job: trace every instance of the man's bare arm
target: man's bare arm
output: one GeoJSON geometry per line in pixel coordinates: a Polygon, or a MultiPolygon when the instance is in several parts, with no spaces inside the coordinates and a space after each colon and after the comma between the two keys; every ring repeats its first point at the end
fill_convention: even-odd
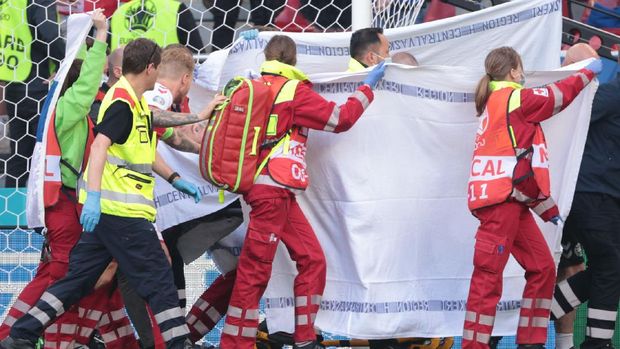
{"type": "Polygon", "coordinates": [[[200,150],[201,144],[196,142],[192,139],[184,132],[178,129],[173,129],[173,135],[163,141],[173,148],[180,151],[193,153],[198,154],[200,150]]]}
{"type": "Polygon", "coordinates": [[[207,120],[211,115],[216,106],[223,102],[227,98],[221,95],[216,95],[210,103],[198,113],[181,113],[169,111],[164,111],[156,109],[152,110],[153,116],[153,126],[158,127],[171,127],[185,125],[207,120]]]}

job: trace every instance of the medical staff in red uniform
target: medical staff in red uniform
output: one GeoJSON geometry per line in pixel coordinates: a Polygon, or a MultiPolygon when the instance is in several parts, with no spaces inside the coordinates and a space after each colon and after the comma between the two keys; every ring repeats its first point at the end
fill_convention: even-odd
{"type": "Polygon", "coordinates": [[[476,108],[481,121],[477,132],[468,188],[468,207],[480,221],[476,237],[473,271],[466,308],[462,348],[488,348],[495,318],[496,308],[502,292],[502,273],[511,253],[525,270],[526,284],[522,301],[516,341],[520,348],[542,348],[547,338],[547,329],[555,281],[555,264],[549,248],[530,211],[534,211],[544,220],[556,224],[561,220],[558,209],[551,198],[547,151],[543,132],[540,123],[563,110],[595,76],[603,65],[597,60],[565,79],[539,88],[523,88],[524,76],[521,58],[515,50],[509,47],[501,47],[490,52],[485,61],[486,73],[479,83],[476,93],[476,108]]]}

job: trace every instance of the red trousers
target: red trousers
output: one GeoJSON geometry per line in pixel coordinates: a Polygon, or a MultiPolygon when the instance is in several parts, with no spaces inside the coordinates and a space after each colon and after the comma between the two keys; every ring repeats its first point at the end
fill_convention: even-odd
{"type": "MultiPolygon", "coordinates": [[[[45,343],[45,348],[53,349],[62,348],[73,348],[74,342],[87,345],[94,328],[98,328],[108,348],[139,348],[128,319],[124,313],[122,300],[118,291],[111,294],[109,287],[103,287],[81,300],[79,304],[67,310],[51,325],[47,328],[44,335],[45,343]],[[108,317],[110,321],[104,320],[108,317]]],[[[36,275],[21,292],[6,316],[4,321],[0,327],[0,338],[6,338],[14,322],[28,311],[39,299],[44,292],[50,285],[64,276],[68,269],[68,263],[70,251],[77,242],[82,232],[82,227],[79,222],[79,216],[81,212],[81,206],[76,203],[75,193],[67,190],[59,195],[59,200],[54,206],[47,209],[45,215],[47,230],[46,240],[49,244],[51,255],[39,264],[36,275]]]]}
{"type": "Polygon", "coordinates": [[[236,277],[236,270],[233,270],[224,275],[220,275],[199,298],[193,306],[186,318],[187,325],[190,331],[190,340],[194,343],[201,339],[214,328],[220,319],[226,314],[236,277]]]}
{"type": "Polygon", "coordinates": [[[325,258],[320,245],[312,229],[300,208],[293,193],[286,189],[265,185],[254,185],[244,199],[251,207],[249,226],[237,267],[237,275],[221,339],[221,349],[253,349],[259,320],[259,301],[266,287],[271,275],[272,264],[279,241],[282,240],[292,258],[296,263],[298,274],[294,281],[295,309],[295,326],[294,341],[301,342],[316,339],[314,328],[314,319],[319,308],[322,294],[325,286],[326,270],[325,258]]]}
{"type": "Polygon", "coordinates": [[[502,274],[511,253],[517,261],[525,270],[526,284],[523,295],[516,341],[519,344],[545,344],[547,337],[547,329],[555,281],[555,264],[549,248],[528,207],[518,202],[508,202],[476,210],[475,214],[481,222],[477,232],[474,255],[474,268],[466,308],[462,348],[488,348],[496,313],[496,308],[502,293],[502,274]]]}

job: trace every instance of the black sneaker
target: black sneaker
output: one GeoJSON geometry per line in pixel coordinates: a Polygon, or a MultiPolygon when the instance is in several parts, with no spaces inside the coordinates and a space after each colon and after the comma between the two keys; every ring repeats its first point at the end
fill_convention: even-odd
{"type": "Polygon", "coordinates": [[[312,341],[312,342],[302,346],[293,345],[293,349],[324,349],[324,346],[323,346],[316,341],[312,341]]]}
{"type": "Polygon", "coordinates": [[[1,341],[0,342],[0,349],[34,349],[36,348],[35,344],[29,341],[30,340],[20,339],[14,339],[10,337],[8,337],[1,341]]]}

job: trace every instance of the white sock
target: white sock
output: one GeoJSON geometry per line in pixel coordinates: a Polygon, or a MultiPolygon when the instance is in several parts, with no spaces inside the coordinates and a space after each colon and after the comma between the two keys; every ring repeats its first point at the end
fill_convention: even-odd
{"type": "Polygon", "coordinates": [[[301,347],[309,344],[313,342],[311,341],[306,341],[302,342],[295,342],[295,344],[297,347],[301,347]]]}
{"type": "Polygon", "coordinates": [[[573,347],[574,347],[573,340],[573,333],[556,333],[555,342],[555,348],[558,349],[569,349],[573,347]]]}

